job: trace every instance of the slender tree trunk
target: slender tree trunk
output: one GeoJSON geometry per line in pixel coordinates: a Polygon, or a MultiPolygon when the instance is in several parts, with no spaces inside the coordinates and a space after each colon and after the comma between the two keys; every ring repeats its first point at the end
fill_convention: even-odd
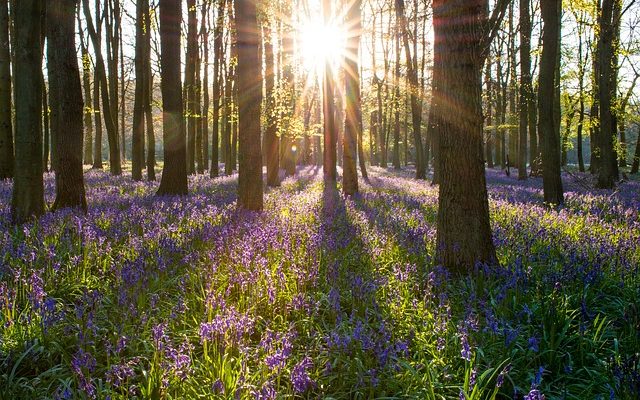
{"type": "MultiPolygon", "coordinates": [[[[42,86],[42,119],[44,140],[43,145],[43,172],[49,172],[49,164],[50,154],[52,157],[54,153],[51,148],[53,146],[53,141],[50,134],[50,116],[48,98],[48,94],[44,78],[44,74],[43,72],[41,78],[43,83],[42,86]]],[[[52,167],[53,169],[53,162],[52,167]]]]}
{"type": "Polygon", "coordinates": [[[260,36],[257,23],[256,4],[251,1],[241,1],[235,0],[235,9],[237,25],[237,78],[239,98],[239,145],[240,159],[238,185],[238,208],[254,211],[262,211],[263,204],[262,160],[260,134],[261,96],[262,89],[261,78],[261,63],[259,59],[258,48],[260,41],[260,36]]]}
{"type": "MultiPolygon", "coordinates": [[[[91,38],[94,49],[96,66],[96,75],[95,79],[100,86],[100,92],[102,99],[102,109],[109,142],[110,166],[112,175],[121,175],[121,169],[120,152],[119,148],[117,126],[115,116],[112,111],[113,110],[110,98],[109,87],[107,80],[104,60],[99,37],[94,27],[93,21],[90,14],[90,10],[88,0],[83,0],[83,7],[88,31],[91,38]]],[[[99,159],[101,163],[101,156],[99,159]]]]}
{"type": "Polygon", "coordinates": [[[395,91],[394,96],[394,137],[393,160],[394,169],[398,170],[401,168],[400,161],[400,102],[400,52],[401,54],[400,45],[400,33],[398,29],[394,38],[395,46],[395,59],[394,82],[395,91]]]}
{"type": "Polygon", "coordinates": [[[52,210],[68,207],[80,207],[86,211],[87,207],[83,176],[82,156],[83,142],[83,110],[82,87],[77,59],[75,40],[75,13],[79,0],[61,0],[47,4],[47,56],[50,91],[49,92],[51,108],[52,135],[56,143],[56,160],[52,160],[56,166],[56,196],[52,210]]]}
{"type": "Polygon", "coordinates": [[[149,95],[145,91],[149,78],[146,74],[146,64],[144,59],[146,55],[145,22],[145,13],[147,11],[143,0],[138,0],[136,4],[136,33],[135,56],[135,76],[136,74],[134,101],[132,141],[132,176],[133,180],[138,181],[142,180],[142,172],[144,161],[144,149],[145,121],[145,100],[149,95]]]}
{"type": "Polygon", "coordinates": [[[33,217],[42,215],[45,211],[42,157],[42,81],[41,16],[44,2],[40,0],[21,0],[14,3],[15,41],[16,48],[14,69],[15,73],[15,109],[16,113],[15,126],[16,130],[15,143],[15,169],[11,208],[13,222],[19,224],[25,222],[33,217]]]}
{"type": "Polygon", "coordinates": [[[434,24],[442,26],[442,34],[434,45],[439,47],[441,80],[437,95],[447,99],[446,105],[442,104],[436,117],[441,128],[439,165],[441,177],[439,188],[439,204],[437,222],[437,236],[436,257],[446,267],[454,271],[468,273],[479,263],[497,263],[496,252],[492,241],[483,154],[483,123],[481,93],[483,64],[488,52],[491,36],[486,30],[486,11],[489,3],[460,0],[434,0],[434,24]]]}
{"type": "Polygon", "coordinates": [[[407,67],[407,73],[410,86],[409,89],[411,93],[411,107],[412,115],[413,135],[416,153],[416,179],[426,179],[426,169],[424,159],[424,153],[421,136],[422,112],[422,103],[419,83],[418,78],[416,60],[412,59],[409,41],[409,35],[406,18],[404,14],[404,0],[396,0],[395,4],[396,18],[398,19],[401,32],[403,38],[407,67]]]}
{"type": "MultiPolygon", "coordinates": [[[[328,60],[324,64],[323,79],[323,106],[324,128],[324,145],[323,170],[325,180],[329,182],[335,182],[337,177],[336,160],[337,162],[336,143],[336,128],[335,115],[333,103],[334,97],[334,85],[332,73],[332,68],[328,60]]],[[[325,23],[330,21],[332,13],[331,0],[323,0],[323,12],[325,23]]]]}
{"type": "Polygon", "coordinates": [[[210,20],[210,3],[206,1],[202,5],[201,28],[201,34],[203,46],[202,56],[203,60],[203,71],[204,75],[201,87],[201,92],[203,97],[203,101],[201,115],[202,161],[203,166],[200,172],[204,174],[209,168],[209,112],[210,108],[209,85],[209,42],[210,20]]]}
{"type": "Polygon", "coordinates": [[[557,0],[541,0],[541,9],[544,26],[543,31],[543,49],[540,64],[538,98],[540,99],[538,107],[539,116],[538,121],[538,131],[542,138],[542,158],[544,199],[545,203],[556,205],[563,204],[564,200],[561,176],[560,143],[559,127],[560,121],[556,119],[558,117],[554,111],[556,98],[555,94],[558,75],[556,70],[559,64],[556,59],[560,56],[558,43],[559,31],[558,21],[560,17],[558,4],[557,0]]]}
{"type": "Polygon", "coordinates": [[[181,84],[181,71],[180,30],[182,11],[181,0],[160,0],[161,75],[161,81],[163,113],[164,166],[160,186],[158,190],[158,195],[186,195],[188,191],[187,182],[186,153],[185,122],[183,116],[183,102],[181,84]]]}
{"type": "MultiPolygon", "coordinates": [[[[219,148],[220,112],[222,105],[221,100],[222,78],[222,65],[221,60],[223,56],[223,33],[224,15],[226,8],[226,0],[219,0],[217,9],[216,24],[214,30],[214,42],[213,103],[212,117],[213,121],[211,146],[211,158],[210,177],[214,178],[219,176],[219,148]]],[[[223,147],[223,151],[227,148],[223,147]]]]}
{"type": "Polygon", "coordinates": [[[527,133],[529,125],[529,100],[532,90],[531,74],[530,70],[531,64],[531,24],[529,6],[529,0],[520,0],[520,70],[521,74],[520,95],[520,104],[519,116],[520,118],[519,135],[518,180],[527,180],[527,133]]]}
{"type": "Polygon", "coordinates": [[[11,104],[11,58],[9,40],[9,22],[8,1],[2,0],[0,3],[0,180],[12,178],[14,174],[14,156],[12,115],[11,104]]]}
{"type": "Polygon", "coordinates": [[[615,28],[614,11],[616,0],[603,0],[599,27],[600,31],[599,48],[598,56],[599,56],[600,75],[598,91],[600,110],[600,159],[597,184],[598,187],[612,189],[619,178],[617,164],[617,159],[614,147],[614,140],[615,124],[612,97],[615,90],[614,66],[613,64],[615,56],[613,46],[615,28]]]}
{"type": "Polygon", "coordinates": [[[196,126],[197,122],[195,104],[195,85],[197,54],[197,27],[196,0],[187,0],[187,11],[188,15],[187,30],[187,46],[185,72],[185,77],[184,81],[186,96],[187,128],[187,170],[189,174],[195,174],[195,160],[196,126]]]}
{"type": "MultiPolygon", "coordinates": [[[[358,62],[361,30],[361,0],[350,2],[347,17],[351,33],[348,38],[345,61],[345,73],[346,114],[343,144],[343,190],[346,196],[353,195],[358,192],[357,156],[358,144],[358,138],[362,132],[362,114],[359,66],[358,62]]],[[[399,166],[399,151],[397,143],[393,153],[398,152],[398,168],[399,166]]]]}
{"type": "Polygon", "coordinates": [[[80,39],[80,44],[83,70],[82,79],[84,95],[84,124],[85,128],[84,145],[84,153],[83,160],[85,165],[93,165],[93,132],[92,109],[91,82],[91,60],[87,46],[85,41],[85,37],[82,28],[81,10],[79,6],[77,12],[78,32],[78,36],[80,39]]]}
{"type": "Polygon", "coordinates": [[[279,140],[277,136],[277,122],[275,114],[275,94],[275,71],[274,66],[275,62],[271,24],[267,23],[264,28],[265,64],[266,102],[267,106],[266,115],[267,124],[265,132],[265,146],[267,173],[267,186],[272,187],[276,187],[280,185],[279,176],[279,140]]]}
{"type": "Polygon", "coordinates": [[[495,127],[494,129],[493,110],[493,96],[492,71],[492,64],[490,58],[487,61],[485,76],[486,78],[487,102],[487,124],[489,129],[485,134],[486,138],[485,145],[485,156],[488,168],[494,168],[493,153],[493,146],[495,127]]]}

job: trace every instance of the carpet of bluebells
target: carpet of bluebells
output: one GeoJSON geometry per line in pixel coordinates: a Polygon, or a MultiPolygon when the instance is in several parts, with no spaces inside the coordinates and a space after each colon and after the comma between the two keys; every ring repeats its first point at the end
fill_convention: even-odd
{"type": "MultiPolygon", "coordinates": [[[[491,218],[500,266],[477,265],[473,277],[453,277],[433,260],[438,187],[411,179],[411,171],[372,170],[370,183],[361,182],[361,195],[347,200],[335,189],[324,187],[321,168],[308,166],[266,193],[264,213],[238,212],[235,205],[237,175],[213,180],[202,176],[190,178],[190,196],[179,198],[154,197],[157,183],[134,183],[129,176],[111,177],[106,172],[90,171],[86,174],[89,213],[65,210],[44,215],[39,221],[16,228],[9,225],[10,182],[0,183],[0,399],[274,399],[278,398],[561,399],[640,399],[640,181],[623,182],[615,192],[590,190],[590,175],[566,174],[566,206],[556,211],[543,206],[540,179],[520,182],[497,171],[488,171],[491,218]]],[[[47,202],[53,201],[54,179],[46,176],[47,202]]]]}

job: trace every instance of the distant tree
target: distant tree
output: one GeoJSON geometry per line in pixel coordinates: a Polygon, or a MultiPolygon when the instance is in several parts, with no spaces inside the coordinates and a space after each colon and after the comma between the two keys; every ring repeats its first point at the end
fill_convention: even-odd
{"type": "Polygon", "coordinates": [[[436,255],[437,259],[446,267],[456,272],[467,273],[473,269],[476,263],[496,263],[497,259],[491,233],[483,151],[483,118],[481,98],[482,69],[492,41],[509,1],[498,1],[489,19],[487,15],[489,7],[488,1],[436,0],[434,4],[434,24],[442,29],[435,44],[438,48],[440,81],[435,94],[448,101],[441,104],[435,116],[439,128],[439,164],[440,176],[436,255]]]}
{"type": "Polygon", "coordinates": [[[15,41],[15,110],[16,114],[15,125],[16,130],[15,145],[15,170],[11,209],[13,222],[20,224],[35,216],[41,215],[45,212],[42,155],[43,151],[42,126],[42,58],[41,39],[42,27],[40,19],[44,4],[44,0],[21,0],[14,3],[15,41]]]}
{"type": "Polygon", "coordinates": [[[418,72],[417,59],[412,58],[409,42],[409,35],[406,18],[404,11],[404,0],[395,0],[395,11],[404,44],[404,50],[406,58],[408,80],[410,85],[409,89],[411,94],[411,107],[413,136],[416,154],[416,179],[426,179],[426,164],[424,158],[424,152],[421,135],[422,115],[421,87],[418,78],[418,72]]]}
{"type": "Polygon", "coordinates": [[[213,105],[212,114],[213,124],[212,128],[211,153],[211,159],[210,176],[213,178],[219,176],[219,149],[220,113],[222,106],[221,98],[223,81],[222,74],[223,42],[224,14],[227,7],[226,0],[218,0],[218,4],[216,20],[216,24],[214,30],[214,51],[213,84],[213,105]]]}
{"type": "Polygon", "coordinates": [[[84,144],[84,150],[83,163],[86,165],[93,165],[93,122],[92,117],[93,113],[92,104],[91,79],[91,59],[87,45],[84,32],[82,26],[81,7],[77,7],[77,14],[78,36],[80,39],[80,43],[82,70],[82,80],[84,99],[84,123],[85,127],[84,144]]]}
{"type": "Polygon", "coordinates": [[[532,95],[531,60],[531,30],[532,32],[529,4],[529,0],[520,0],[519,4],[520,8],[520,75],[521,79],[520,86],[519,135],[518,180],[527,180],[527,136],[529,125],[529,110],[530,98],[532,95]]]}
{"type": "MultiPolygon", "coordinates": [[[[346,104],[345,131],[343,141],[343,190],[346,195],[352,195],[358,192],[357,158],[358,154],[358,138],[362,133],[362,111],[360,87],[359,54],[361,27],[361,0],[350,1],[347,13],[347,24],[349,31],[348,35],[345,62],[345,84],[346,104]]],[[[399,167],[399,151],[397,143],[394,149],[394,164],[397,151],[399,167]]]]}
{"type": "Polygon", "coordinates": [[[14,173],[14,160],[13,129],[11,107],[11,60],[9,36],[9,25],[8,0],[0,0],[0,180],[12,178],[14,173]]]}
{"type": "MultiPolygon", "coordinates": [[[[121,167],[120,146],[118,139],[118,129],[116,121],[117,115],[113,111],[113,97],[114,93],[110,92],[109,83],[107,79],[105,63],[102,51],[102,47],[100,37],[94,25],[90,12],[89,0],[82,0],[83,8],[88,31],[93,45],[96,65],[95,85],[100,85],[100,93],[102,100],[102,108],[109,144],[109,156],[111,173],[114,175],[120,175],[122,171],[121,167]]],[[[101,155],[94,154],[94,162],[101,163],[101,155]],[[98,158],[97,162],[95,158],[98,158]]],[[[115,103],[117,108],[117,95],[115,103]]],[[[98,137],[96,132],[96,142],[98,137]]],[[[115,86],[117,89],[117,81],[115,86]]],[[[111,90],[114,90],[112,85],[111,90]]],[[[97,142],[96,146],[100,145],[97,142]]]]}
{"type": "Polygon", "coordinates": [[[181,53],[180,49],[182,5],[180,0],[160,0],[159,4],[160,14],[161,66],[161,85],[163,109],[163,130],[164,164],[160,186],[158,190],[158,195],[184,195],[188,194],[186,154],[185,124],[183,116],[183,102],[181,82],[181,53]]]}
{"type": "Polygon", "coordinates": [[[52,160],[56,166],[55,172],[56,178],[56,196],[52,210],[68,207],[80,207],[86,211],[87,207],[83,175],[83,108],[82,87],[77,59],[75,39],[76,35],[75,26],[75,12],[80,0],[59,0],[47,4],[47,53],[52,136],[56,143],[56,160],[52,160]]]}
{"type": "Polygon", "coordinates": [[[254,211],[261,211],[263,207],[262,152],[261,153],[260,126],[262,82],[261,79],[261,64],[258,49],[260,42],[260,36],[257,23],[256,6],[255,2],[251,0],[235,0],[235,7],[237,38],[237,81],[239,100],[238,107],[239,129],[239,159],[238,204],[239,208],[254,211]]]}
{"type": "MultiPolygon", "coordinates": [[[[98,79],[99,73],[99,66],[94,62],[93,102],[93,108],[95,128],[95,135],[93,155],[93,168],[98,169],[103,169],[102,158],[102,140],[103,136],[101,107],[100,102],[100,86],[101,84],[98,79]]],[[[95,23],[96,37],[101,47],[102,27],[102,22],[100,0],[95,0],[95,23]]],[[[90,19],[91,17],[90,11],[88,8],[88,2],[83,1],[83,7],[85,19],[90,19]]]]}
{"type": "Polygon", "coordinates": [[[146,15],[149,9],[148,0],[145,5],[145,0],[138,0],[136,4],[136,19],[135,23],[136,27],[135,61],[135,73],[136,77],[135,88],[133,116],[132,147],[132,179],[138,181],[142,180],[142,172],[144,161],[145,112],[144,107],[145,99],[149,97],[145,90],[148,86],[148,82],[149,78],[145,67],[146,45],[145,35],[148,34],[146,23],[146,15]]]}
{"type": "Polygon", "coordinates": [[[187,131],[187,169],[189,174],[195,174],[195,143],[197,118],[196,117],[197,112],[195,108],[196,98],[195,83],[197,56],[197,25],[196,0],[187,0],[187,11],[188,15],[187,26],[187,42],[184,87],[186,95],[187,131]]]}
{"type": "Polygon", "coordinates": [[[543,22],[542,46],[543,46],[540,64],[538,95],[539,100],[538,109],[538,131],[542,139],[542,159],[544,199],[545,203],[557,205],[563,204],[564,200],[561,176],[561,154],[559,129],[560,123],[558,116],[554,111],[556,98],[555,94],[556,86],[559,85],[557,69],[559,65],[557,60],[560,56],[559,41],[559,35],[560,7],[557,0],[541,0],[541,10],[543,22]]]}

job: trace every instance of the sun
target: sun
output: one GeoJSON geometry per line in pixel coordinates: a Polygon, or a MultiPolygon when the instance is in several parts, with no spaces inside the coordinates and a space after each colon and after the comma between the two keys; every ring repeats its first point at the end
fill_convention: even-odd
{"type": "Polygon", "coordinates": [[[345,53],[346,39],[346,31],[340,26],[331,23],[327,24],[321,19],[311,19],[302,22],[299,26],[301,51],[303,58],[303,63],[306,70],[310,71],[314,70],[318,71],[326,65],[327,61],[333,68],[337,67],[344,57],[345,53]]]}

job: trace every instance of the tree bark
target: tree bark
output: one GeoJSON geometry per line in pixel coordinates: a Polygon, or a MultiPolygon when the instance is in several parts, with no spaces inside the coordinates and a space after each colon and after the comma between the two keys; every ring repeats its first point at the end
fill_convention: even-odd
{"type": "Polygon", "coordinates": [[[531,25],[529,5],[529,0],[520,0],[520,67],[521,71],[520,98],[520,106],[519,115],[520,119],[519,132],[518,180],[527,180],[527,136],[529,124],[529,115],[528,110],[532,89],[531,74],[530,70],[531,66],[531,25]]]}
{"type": "Polygon", "coordinates": [[[541,0],[541,9],[544,26],[542,40],[543,48],[540,63],[538,98],[542,100],[538,105],[538,131],[542,138],[542,157],[544,200],[547,204],[558,205],[563,204],[564,200],[561,173],[559,121],[558,117],[554,111],[556,98],[555,93],[556,85],[559,85],[557,70],[558,64],[557,59],[560,55],[559,50],[559,27],[558,23],[560,17],[558,0],[541,0]]]}
{"type": "Polygon", "coordinates": [[[271,23],[266,23],[264,28],[265,64],[266,103],[267,107],[266,112],[266,118],[267,124],[264,136],[267,173],[267,186],[272,187],[276,187],[280,185],[279,176],[279,140],[277,136],[277,130],[275,89],[275,71],[274,67],[275,61],[272,41],[273,41],[271,23]]]}
{"type": "Polygon", "coordinates": [[[135,72],[136,76],[134,102],[133,119],[132,144],[132,179],[138,181],[142,181],[142,172],[144,161],[145,110],[144,107],[145,99],[149,97],[145,90],[148,85],[149,76],[146,76],[145,60],[144,59],[147,53],[145,48],[146,44],[145,33],[146,26],[145,21],[145,13],[148,12],[148,4],[145,4],[144,0],[137,0],[136,7],[136,33],[135,56],[135,72]]]}
{"type": "MultiPolygon", "coordinates": [[[[358,144],[358,138],[362,132],[362,114],[359,65],[358,61],[359,53],[361,29],[361,0],[356,0],[349,3],[347,18],[350,34],[348,35],[345,62],[345,86],[346,102],[345,125],[343,141],[343,190],[345,195],[350,196],[358,192],[357,156],[358,144]]],[[[394,161],[397,153],[399,168],[399,150],[397,142],[394,151],[394,161]]]]}
{"type": "MultiPolygon", "coordinates": [[[[324,145],[323,168],[325,181],[330,182],[336,182],[337,175],[336,160],[337,162],[336,141],[336,128],[335,115],[333,103],[334,99],[334,85],[331,66],[328,60],[325,60],[323,75],[323,107],[324,129],[324,145]]],[[[325,23],[329,23],[332,13],[331,0],[323,0],[323,14],[325,23]]]]}
{"type": "Polygon", "coordinates": [[[436,114],[441,131],[439,142],[439,166],[441,178],[439,189],[439,206],[437,220],[437,240],[436,259],[452,271],[466,273],[471,272],[477,263],[497,263],[491,232],[483,152],[483,122],[481,97],[482,75],[482,66],[487,55],[492,36],[487,28],[486,16],[487,2],[470,2],[462,0],[435,0],[434,5],[434,23],[443,29],[435,46],[439,46],[441,82],[435,94],[447,100],[436,114]]]}
{"type": "Polygon", "coordinates": [[[79,0],[60,0],[47,4],[47,53],[49,82],[50,88],[49,92],[51,108],[52,136],[56,142],[56,160],[52,160],[56,167],[56,196],[52,210],[69,207],[80,207],[86,211],[87,206],[84,186],[82,157],[83,151],[83,108],[82,87],[77,59],[75,40],[75,13],[79,0]]]}
{"type": "Polygon", "coordinates": [[[15,169],[11,208],[12,218],[14,223],[20,224],[43,214],[45,210],[42,156],[42,62],[41,33],[42,27],[40,21],[44,2],[40,0],[20,0],[15,3],[15,43],[16,47],[14,68],[15,74],[15,109],[16,113],[15,126],[16,130],[15,145],[15,169]]]}
{"type": "Polygon", "coordinates": [[[262,157],[260,136],[261,96],[262,91],[261,72],[261,64],[258,52],[258,47],[260,43],[260,36],[257,23],[256,4],[249,0],[235,0],[235,6],[237,34],[237,82],[239,98],[238,110],[239,126],[239,151],[238,208],[254,211],[262,211],[263,205],[262,157]]]}
{"type": "Polygon", "coordinates": [[[187,171],[190,175],[195,173],[195,156],[196,126],[197,122],[195,104],[195,82],[197,55],[197,25],[196,4],[196,0],[187,0],[187,11],[188,15],[187,30],[187,42],[185,72],[185,77],[184,81],[186,96],[187,130],[187,171]]]}
{"type": "MultiPolygon", "coordinates": [[[[112,111],[111,96],[107,79],[104,59],[102,53],[100,39],[94,27],[93,21],[90,14],[90,10],[88,0],[83,0],[83,8],[88,31],[91,38],[94,49],[96,66],[96,84],[100,84],[100,94],[102,98],[102,107],[109,144],[110,167],[112,175],[121,175],[121,166],[119,145],[116,121],[112,111]]],[[[101,163],[101,157],[97,160],[101,163]]]]}
{"type": "Polygon", "coordinates": [[[9,22],[8,1],[2,0],[0,3],[0,180],[12,178],[14,174],[14,155],[13,132],[11,101],[11,60],[9,36],[9,22]]]}
{"type": "Polygon", "coordinates": [[[182,10],[181,0],[160,0],[161,75],[161,84],[163,108],[163,133],[164,155],[164,166],[160,186],[158,190],[158,195],[186,195],[188,191],[187,182],[185,126],[183,115],[183,103],[181,83],[181,64],[180,33],[182,10]]]}
{"type": "Polygon", "coordinates": [[[226,8],[226,0],[219,0],[217,9],[216,24],[214,30],[214,45],[213,90],[213,100],[212,118],[213,120],[211,146],[211,156],[210,177],[214,178],[219,176],[219,143],[220,121],[220,110],[223,105],[221,101],[222,83],[222,65],[221,60],[223,56],[223,33],[224,15],[226,8]]]}
{"type": "Polygon", "coordinates": [[[619,178],[616,153],[614,147],[615,124],[612,97],[615,90],[614,67],[613,63],[615,56],[613,46],[614,35],[615,31],[614,10],[616,0],[603,0],[599,26],[600,32],[598,58],[600,68],[599,73],[600,78],[598,90],[600,118],[600,159],[598,171],[597,187],[610,189],[614,187],[619,178]]]}

